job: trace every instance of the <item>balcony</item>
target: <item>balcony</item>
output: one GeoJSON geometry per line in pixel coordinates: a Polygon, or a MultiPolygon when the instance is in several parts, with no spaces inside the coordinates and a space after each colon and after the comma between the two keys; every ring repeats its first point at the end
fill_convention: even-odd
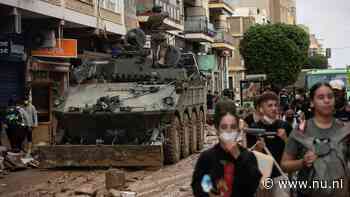
{"type": "Polygon", "coordinates": [[[212,46],[213,48],[224,49],[234,50],[235,49],[233,45],[234,45],[234,39],[230,33],[228,32],[222,31],[218,31],[214,39],[214,42],[212,46]]]}
{"type": "Polygon", "coordinates": [[[137,14],[139,22],[146,22],[151,15],[153,14],[152,9],[157,6],[161,7],[162,12],[167,12],[170,16],[164,20],[165,26],[163,27],[167,30],[178,30],[183,31],[184,29],[183,8],[182,8],[180,3],[175,5],[170,3],[166,0],[137,0],[137,14]]]}
{"type": "Polygon", "coordinates": [[[185,38],[188,39],[195,41],[202,42],[214,42],[213,36],[214,37],[216,33],[215,32],[213,24],[209,23],[209,21],[207,17],[203,16],[198,16],[196,17],[187,17],[185,20],[184,33],[185,31],[185,38]]]}
{"type": "Polygon", "coordinates": [[[228,21],[230,28],[230,33],[235,37],[243,37],[244,33],[252,26],[256,23],[255,18],[250,16],[231,16],[233,17],[228,17],[228,21]]]}
{"type": "Polygon", "coordinates": [[[209,0],[209,8],[212,9],[219,10],[223,10],[227,12],[227,13],[231,15],[232,14],[234,14],[234,2],[233,4],[232,0],[209,0]]]}

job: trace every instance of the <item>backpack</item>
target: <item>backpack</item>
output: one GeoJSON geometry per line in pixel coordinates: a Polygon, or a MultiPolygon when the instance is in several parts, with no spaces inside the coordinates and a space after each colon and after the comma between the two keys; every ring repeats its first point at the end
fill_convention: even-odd
{"type": "MultiPolygon", "coordinates": [[[[315,193],[319,196],[334,196],[335,192],[337,192],[337,189],[332,187],[332,184],[334,184],[334,180],[341,180],[350,176],[349,169],[347,165],[348,161],[348,156],[349,146],[348,141],[350,134],[350,130],[348,126],[346,126],[338,121],[335,123],[340,127],[337,131],[337,135],[333,135],[332,137],[324,139],[320,139],[308,134],[307,129],[307,121],[303,130],[297,130],[297,132],[293,132],[290,137],[292,137],[297,141],[305,148],[314,152],[318,157],[314,162],[312,167],[308,168],[304,168],[298,172],[297,179],[301,181],[307,181],[308,184],[307,189],[300,189],[300,192],[304,194],[311,194],[315,193]],[[321,182],[315,183],[315,186],[319,184],[318,188],[313,188],[313,180],[321,180],[321,182]],[[328,187],[326,188],[321,185],[327,183],[328,187]]],[[[344,182],[345,185],[348,182],[344,182]]]]}
{"type": "Polygon", "coordinates": [[[17,127],[24,126],[24,122],[18,107],[12,107],[8,109],[5,116],[5,123],[10,127],[17,127]]]}

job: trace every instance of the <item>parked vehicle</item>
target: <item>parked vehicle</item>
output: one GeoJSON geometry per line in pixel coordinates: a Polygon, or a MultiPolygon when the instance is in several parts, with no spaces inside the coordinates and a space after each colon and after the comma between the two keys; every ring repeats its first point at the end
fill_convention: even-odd
{"type": "Polygon", "coordinates": [[[57,102],[57,107],[55,111],[59,126],[55,145],[39,147],[39,154],[42,166],[49,168],[54,167],[81,166],[85,167],[106,166],[136,166],[159,167],[166,163],[175,163],[202,148],[204,140],[204,128],[206,109],[206,93],[205,82],[200,73],[194,55],[190,53],[182,54],[178,49],[165,44],[163,35],[156,31],[148,32],[151,36],[151,45],[150,49],[144,48],[146,39],[145,32],[140,29],[134,29],[127,32],[125,44],[113,58],[97,58],[86,56],[81,66],[72,70],[72,76],[78,84],[69,88],[61,102],[57,102]]]}

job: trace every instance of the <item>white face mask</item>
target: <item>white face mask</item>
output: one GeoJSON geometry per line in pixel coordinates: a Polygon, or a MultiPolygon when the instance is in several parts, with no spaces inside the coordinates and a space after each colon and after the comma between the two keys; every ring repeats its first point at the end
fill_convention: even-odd
{"type": "Polygon", "coordinates": [[[236,142],[241,140],[241,136],[240,134],[242,133],[235,131],[233,132],[222,132],[219,137],[221,137],[219,138],[225,142],[236,142]]]}

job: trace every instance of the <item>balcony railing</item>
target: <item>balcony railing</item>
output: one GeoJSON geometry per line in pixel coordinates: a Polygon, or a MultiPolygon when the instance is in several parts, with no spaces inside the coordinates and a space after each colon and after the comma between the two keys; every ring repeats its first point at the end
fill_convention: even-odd
{"type": "Polygon", "coordinates": [[[183,9],[180,4],[174,4],[170,3],[166,0],[136,0],[136,7],[137,15],[147,15],[151,13],[152,13],[152,9],[157,6],[161,7],[161,11],[163,12],[167,12],[169,15],[168,19],[173,21],[178,24],[183,24],[184,17],[183,16],[183,9]]]}
{"type": "Polygon", "coordinates": [[[230,33],[223,31],[218,31],[215,37],[215,42],[218,43],[224,43],[232,45],[234,44],[234,39],[230,33]]]}
{"type": "Polygon", "coordinates": [[[206,16],[201,16],[199,17],[187,17],[185,20],[185,26],[184,26],[186,34],[187,33],[203,33],[208,35],[209,36],[214,37],[215,35],[215,30],[213,24],[209,23],[209,21],[206,16]]]}
{"type": "Polygon", "coordinates": [[[208,23],[208,26],[209,32],[214,32],[212,33],[216,34],[216,30],[215,29],[214,24],[210,23],[208,23]]]}
{"type": "Polygon", "coordinates": [[[165,12],[169,13],[169,18],[180,24],[183,24],[183,9],[178,5],[170,4],[168,1],[164,0],[155,0],[155,5],[162,7],[162,11],[165,12]]]}
{"type": "Polygon", "coordinates": [[[223,3],[230,7],[232,9],[234,9],[235,5],[233,1],[231,0],[209,0],[209,3],[223,3]]]}

